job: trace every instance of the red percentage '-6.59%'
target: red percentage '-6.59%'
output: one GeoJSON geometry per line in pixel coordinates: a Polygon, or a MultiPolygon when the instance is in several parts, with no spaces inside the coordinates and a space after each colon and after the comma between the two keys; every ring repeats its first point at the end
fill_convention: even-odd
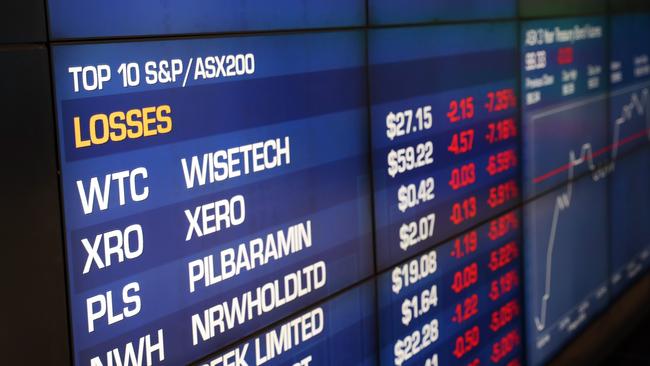
{"type": "Polygon", "coordinates": [[[516,152],[513,148],[508,150],[504,151],[494,154],[489,157],[488,164],[486,168],[487,172],[492,176],[509,170],[517,166],[518,160],[516,152]]]}
{"type": "Polygon", "coordinates": [[[488,131],[485,137],[489,144],[493,144],[499,142],[508,140],[517,136],[518,132],[516,123],[514,118],[507,118],[497,122],[493,122],[488,124],[488,131]]]}

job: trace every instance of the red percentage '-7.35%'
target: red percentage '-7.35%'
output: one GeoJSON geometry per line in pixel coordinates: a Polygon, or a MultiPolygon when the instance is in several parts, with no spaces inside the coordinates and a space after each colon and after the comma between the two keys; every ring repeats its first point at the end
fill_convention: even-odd
{"type": "Polygon", "coordinates": [[[507,88],[505,89],[497,90],[488,92],[486,96],[487,97],[487,101],[484,105],[488,112],[498,112],[503,111],[517,107],[517,101],[515,93],[513,88],[507,88]]]}

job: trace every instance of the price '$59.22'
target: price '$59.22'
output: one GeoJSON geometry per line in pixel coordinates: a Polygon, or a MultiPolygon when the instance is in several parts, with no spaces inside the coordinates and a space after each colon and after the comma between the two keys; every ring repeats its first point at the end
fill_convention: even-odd
{"type": "Polygon", "coordinates": [[[434,160],[433,155],[433,141],[427,141],[413,146],[409,146],[397,149],[391,149],[387,156],[387,161],[388,167],[387,172],[393,179],[398,174],[404,173],[410,171],[432,164],[434,160]]]}

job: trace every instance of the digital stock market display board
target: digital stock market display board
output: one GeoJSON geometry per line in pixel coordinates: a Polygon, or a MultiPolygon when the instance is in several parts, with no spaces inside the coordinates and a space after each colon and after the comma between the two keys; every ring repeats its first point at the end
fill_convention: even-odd
{"type": "Polygon", "coordinates": [[[648,271],[650,261],[650,15],[639,2],[627,1],[606,7],[606,1],[470,0],[329,0],[111,1],[47,0],[38,13],[4,18],[49,20],[30,37],[0,38],[4,69],[10,70],[22,42],[36,42],[41,66],[50,65],[50,99],[33,107],[52,118],[51,144],[41,145],[40,154],[58,155],[57,170],[50,167],[52,201],[60,203],[62,217],[52,219],[64,235],[60,250],[60,294],[66,294],[71,363],[78,366],[188,365],[213,366],[386,366],[515,366],[548,364],[648,271]]]}

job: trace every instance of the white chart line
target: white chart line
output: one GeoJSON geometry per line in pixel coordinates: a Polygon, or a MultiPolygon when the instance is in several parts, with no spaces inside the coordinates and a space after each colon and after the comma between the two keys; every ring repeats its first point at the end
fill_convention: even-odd
{"type": "Polygon", "coordinates": [[[632,94],[628,103],[624,105],[618,118],[616,119],[614,129],[614,137],[613,139],[614,143],[611,162],[614,164],[617,157],[620,143],[620,127],[636,116],[641,117],[645,115],[646,131],[647,138],[650,140],[650,113],[645,113],[650,107],[650,95],[648,88],[641,89],[640,96],[636,93],[632,94]]]}
{"type": "Polygon", "coordinates": [[[592,175],[593,181],[598,181],[614,171],[615,167],[615,160],[618,154],[618,150],[620,143],[620,127],[636,116],[646,116],[646,134],[650,141],[650,113],[646,113],[650,107],[650,93],[646,87],[641,91],[641,95],[634,93],[630,96],[630,101],[622,107],[621,112],[614,125],[613,145],[609,167],[598,171],[593,158],[593,151],[590,143],[586,143],[581,146],[580,157],[576,159],[574,150],[569,152],[568,182],[565,191],[556,197],[550,233],[547,247],[545,273],[544,293],[541,299],[540,316],[534,317],[535,325],[538,331],[543,331],[546,325],[547,317],[548,303],[551,297],[551,290],[553,253],[555,246],[557,229],[561,212],[571,207],[573,188],[574,168],[586,162],[592,175]]]}

